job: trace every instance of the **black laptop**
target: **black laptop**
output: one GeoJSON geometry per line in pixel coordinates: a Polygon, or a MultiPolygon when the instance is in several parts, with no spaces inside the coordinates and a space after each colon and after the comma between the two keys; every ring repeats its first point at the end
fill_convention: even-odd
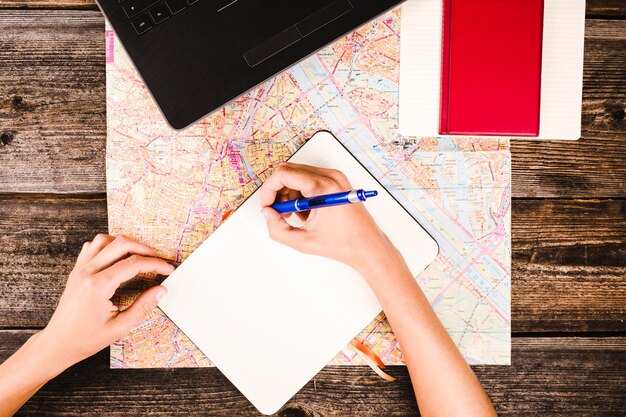
{"type": "Polygon", "coordinates": [[[401,2],[403,0],[97,0],[168,122],[174,129],[181,129],[215,110],[329,43],[401,2]]]}

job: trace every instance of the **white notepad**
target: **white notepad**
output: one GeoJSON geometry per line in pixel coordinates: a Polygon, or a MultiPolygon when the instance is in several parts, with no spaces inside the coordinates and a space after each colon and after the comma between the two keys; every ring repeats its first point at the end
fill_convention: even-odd
{"type": "MultiPolygon", "coordinates": [[[[221,226],[163,283],[168,289],[168,294],[158,305],[196,345],[251,402],[262,413],[271,414],[277,411],[331,360],[344,347],[380,313],[381,307],[365,280],[353,269],[330,259],[304,254],[270,240],[257,191],[221,226]]],[[[308,141],[289,161],[343,170],[355,188],[376,189],[380,194],[364,203],[375,220],[404,256],[413,274],[417,275],[433,261],[438,252],[438,245],[424,230],[330,133],[320,132],[308,141]]]]}
{"type": "MultiPolygon", "coordinates": [[[[545,0],[542,54],[540,121],[539,139],[579,139],[581,135],[581,126],[585,15],[585,0],[545,0]]],[[[441,80],[442,28],[443,0],[409,0],[402,5],[400,64],[399,133],[408,136],[439,136],[441,80]]]]}

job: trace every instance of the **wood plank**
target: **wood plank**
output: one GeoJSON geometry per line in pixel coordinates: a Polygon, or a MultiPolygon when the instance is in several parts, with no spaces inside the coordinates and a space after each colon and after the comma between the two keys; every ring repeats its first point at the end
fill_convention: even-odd
{"type": "Polygon", "coordinates": [[[104,44],[104,20],[99,12],[53,11],[0,11],[0,192],[105,192],[105,148],[106,130],[104,44]]]}
{"type": "Polygon", "coordinates": [[[626,5],[623,0],[586,0],[586,14],[587,18],[607,18],[622,19],[626,18],[626,5]]]}
{"type": "MultiPolygon", "coordinates": [[[[105,192],[104,158],[105,138],[104,68],[102,18],[99,12],[50,11],[0,11],[0,144],[0,192],[33,192],[56,193],[105,192]]],[[[626,123],[624,117],[626,95],[626,22],[617,20],[588,20],[587,27],[584,102],[584,138],[575,142],[553,141],[549,142],[513,141],[513,196],[517,198],[530,197],[590,197],[594,198],[623,197],[626,193],[626,123]]]]}
{"type": "Polygon", "coordinates": [[[626,330],[626,206],[626,200],[583,201],[551,200],[514,200],[512,208],[512,332],[626,330]]]}
{"type": "MultiPolygon", "coordinates": [[[[512,211],[513,267],[512,325],[515,332],[570,331],[626,331],[626,217],[626,200],[605,200],[601,201],[515,200],[512,211]]],[[[107,228],[106,202],[104,197],[93,199],[82,198],[46,199],[30,196],[19,199],[6,196],[0,198],[0,321],[0,327],[43,327],[51,315],[82,243],[107,228]]]]}
{"type": "Polygon", "coordinates": [[[58,9],[81,10],[98,10],[98,6],[94,0],[0,0],[0,9],[58,9]]]}
{"type": "MultiPolygon", "coordinates": [[[[84,10],[97,10],[97,6],[95,0],[0,0],[0,9],[61,9],[84,10]]],[[[622,0],[587,0],[586,5],[586,14],[587,18],[605,18],[622,19],[626,18],[626,6],[622,0]]]]}
{"type": "Polygon", "coordinates": [[[83,242],[93,239],[94,234],[107,231],[107,218],[106,201],[104,197],[96,199],[73,198],[57,199],[33,199],[26,195],[24,199],[15,199],[5,196],[0,196],[0,295],[0,327],[44,327],[53,312],[83,242]]]}
{"type": "MultiPolygon", "coordinates": [[[[473,368],[492,400],[499,415],[549,415],[553,416],[588,415],[619,416],[625,411],[623,386],[626,381],[626,337],[607,338],[514,338],[512,348],[513,366],[477,366],[473,368]]],[[[259,415],[246,400],[217,369],[129,370],[108,370],[108,349],[95,356],[73,367],[47,385],[25,405],[20,415],[39,415],[56,416],[72,414],[119,416],[148,413],[152,416],[212,415],[245,416],[259,415]]],[[[281,410],[280,416],[343,416],[348,415],[371,416],[410,416],[418,413],[409,377],[405,367],[391,367],[389,371],[398,381],[386,383],[366,367],[326,367],[281,410]]],[[[32,335],[31,331],[0,331],[0,362],[32,335]]]]}

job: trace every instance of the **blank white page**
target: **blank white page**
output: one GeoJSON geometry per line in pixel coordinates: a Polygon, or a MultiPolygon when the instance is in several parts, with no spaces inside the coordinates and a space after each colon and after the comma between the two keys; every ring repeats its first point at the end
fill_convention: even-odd
{"type": "MultiPolygon", "coordinates": [[[[168,288],[168,294],[158,305],[247,398],[264,414],[273,414],[314,376],[355,336],[379,314],[381,307],[365,280],[352,268],[329,259],[301,253],[270,240],[257,191],[187,259],[163,284],[168,288]]],[[[413,274],[417,275],[433,261],[438,252],[438,245],[422,228],[331,134],[321,131],[308,141],[290,160],[295,162],[343,170],[355,188],[376,189],[380,194],[364,203],[378,224],[404,256],[413,274]]]]}
{"type": "Polygon", "coordinates": [[[585,0],[545,0],[544,5],[543,56],[542,65],[540,126],[539,139],[561,139],[578,140],[581,135],[581,125],[583,74],[585,17],[585,0]]]}
{"type": "MultiPolygon", "coordinates": [[[[584,51],[585,0],[545,0],[542,52],[542,67],[539,139],[580,139],[581,130],[582,92],[584,51]]],[[[441,64],[443,4],[442,0],[407,0],[402,7],[400,62],[399,123],[399,133],[408,136],[439,136],[441,80],[441,64]]],[[[527,136],[521,139],[534,139],[527,136]]]]}
{"type": "Polygon", "coordinates": [[[409,136],[439,136],[439,130],[441,79],[443,8],[443,0],[407,0],[401,7],[400,68],[399,115],[399,134],[409,136]]]}

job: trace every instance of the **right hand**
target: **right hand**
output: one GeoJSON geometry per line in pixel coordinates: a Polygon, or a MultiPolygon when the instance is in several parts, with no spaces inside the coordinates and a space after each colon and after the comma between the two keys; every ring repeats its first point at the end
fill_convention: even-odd
{"type": "Polygon", "coordinates": [[[359,272],[397,259],[400,255],[384,233],[380,230],[363,204],[352,204],[322,208],[297,214],[305,223],[300,227],[292,227],[282,215],[270,207],[274,203],[298,198],[315,196],[352,190],[352,186],[345,175],[339,171],[292,163],[283,163],[267,180],[260,189],[260,198],[262,209],[267,221],[270,237],[274,240],[304,253],[327,257],[349,265],[359,272]]]}

